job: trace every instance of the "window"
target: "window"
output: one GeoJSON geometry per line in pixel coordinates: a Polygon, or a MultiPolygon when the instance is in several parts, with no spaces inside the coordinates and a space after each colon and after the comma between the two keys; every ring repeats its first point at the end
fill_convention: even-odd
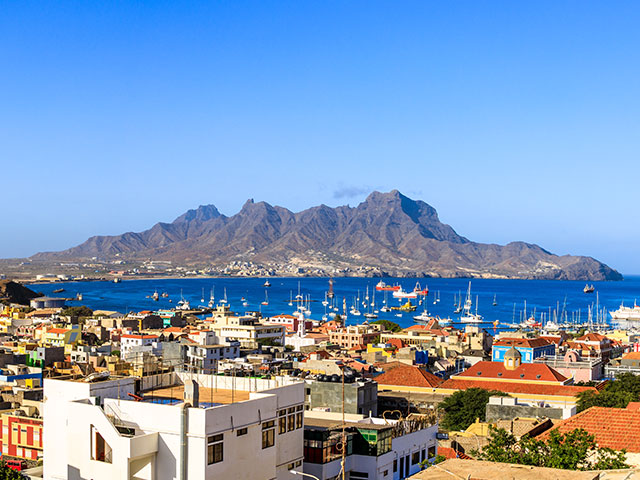
{"type": "Polygon", "coordinates": [[[208,446],[207,451],[208,461],[208,465],[221,462],[223,461],[223,434],[217,434],[219,435],[208,436],[208,446]]]}
{"type": "Polygon", "coordinates": [[[351,470],[349,478],[354,479],[368,479],[369,477],[368,472],[352,471],[351,470]]]}
{"type": "Polygon", "coordinates": [[[279,434],[283,434],[287,431],[286,430],[287,417],[285,416],[279,418],[279,434]]]}
{"type": "Polygon", "coordinates": [[[265,449],[271,447],[275,444],[275,421],[269,421],[262,424],[262,448],[265,449]]]}
{"type": "Polygon", "coordinates": [[[296,415],[296,429],[302,428],[303,424],[303,414],[302,412],[298,412],[296,415]]]}
{"type": "Polygon", "coordinates": [[[421,461],[424,461],[426,457],[426,449],[423,449],[421,452],[421,461]]]}
{"type": "Polygon", "coordinates": [[[107,463],[112,463],[112,449],[95,427],[96,426],[91,425],[91,443],[92,441],[91,450],[91,459],[107,463]]]}
{"type": "Polygon", "coordinates": [[[293,431],[295,428],[295,415],[289,415],[288,418],[288,431],[293,431]]]}
{"type": "Polygon", "coordinates": [[[436,446],[432,446],[428,448],[428,458],[430,459],[436,456],[436,446]]]}
{"type": "Polygon", "coordinates": [[[237,430],[237,436],[242,436],[247,434],[247,428],[242,428],[237,430]]]}
{"type": "Polygon", "coordinates": [[[398,463],[397,459],[394,459],[393,464],[393,471],[394,473],[397,472],[398,468],[398,463]]]}
{"type": "Polygon", "coordinates": [[[419,458],[420,454],[420,452],[419,451],[412,453],[411,464],[413,465],[418,464],[420,460],[419,458]]]}

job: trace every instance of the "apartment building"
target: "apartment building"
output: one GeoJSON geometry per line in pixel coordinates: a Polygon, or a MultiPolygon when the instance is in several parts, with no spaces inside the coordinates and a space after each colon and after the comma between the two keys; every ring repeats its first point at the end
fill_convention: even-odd
{"type": "Polygon", "coordinates": [[[74,479],[199,480],[218,478],[257,480],[289,480],[295,477],[289,470],[302,468],[303,454],[303,382],[293,382],[283,385],[269,380],[243,379],[197,374],[170,374],[148,380],[155,390],[139,393],[137,402],[128,395],[136,380],[127,378],[91,383],[69,380],[47,379],[45,383],[44,432],[44,479],[74,479]]]}

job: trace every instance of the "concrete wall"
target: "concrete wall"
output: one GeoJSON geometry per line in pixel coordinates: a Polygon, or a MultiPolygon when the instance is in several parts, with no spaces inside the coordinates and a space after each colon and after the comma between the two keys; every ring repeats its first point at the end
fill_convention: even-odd
{"type": "MultiPolygon", "coordinates": [[[[348,413],[368,415],[377,416],[377,384],[374,382],[356,382],[345,384],[345,412],[348,413]]],[[[330,408],[332,412],[342,412],[342,382],[321,382],[314,380],[305,381],[305,404],[311,409],[322,407],[326,407],[330,408]]]]}

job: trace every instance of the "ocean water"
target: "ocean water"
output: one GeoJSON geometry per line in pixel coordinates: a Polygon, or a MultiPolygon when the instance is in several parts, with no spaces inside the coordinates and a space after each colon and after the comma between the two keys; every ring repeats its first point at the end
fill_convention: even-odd
{"type": "MultiPolygon", "coordinates": [[[[311,298],[311,318],[320,320],[325,313],[325,308],[322,304],[328,285],[328,278],[269,278],[272,287],[264,288],[265,278],[225,278],[125,280],[118,284],[111,282],[74,282],[30,285],[31,288],[46,295],[71,297],[81,292],[84,300],[70,302],[70,305],[85,305],[93,309],[114,310],[122,312],[173,308],[182,296],[194,307],[208,303],[212,287],[217,302],[225,294],[233,311],[240,313],[247,311],[260,311],[267,316],[292,312],[296,308],[288,305],[290,298],[300,294],[311,298]],[[156,289],[158,293],[167,292],[169,297],[154,301],[149,297],[156,289]],[[65,288],[65,293],[54,294],[53,289],[65,288]],[[245,308],[241,301],[243,297],[250,303],[245,308]],[[269,303],[265,306],[261,305],[267,294],[269,303]]],[[[520,322],[526,305],[527,317],[535,312],[538,319],[542,313],[566,311],[569,320],[580,318],[582,322],[586,322],[589,306],[595,311],[597,304],[600,309],[615,310],[622,304],[632,306],[636,298],[640,301],[640,277],[628,277],[620,282],[594,282],[596,293],[583,294],[584,281],[505,280],[471,279],[471,292],[475,311],[476,297],[478,305],[478,313],[484,317],[486,328],[492,329],[494,320],[498,320],[502,325],[520,322]],[[497,306],[492,306],[495,295],[497,306]]],[[[415,313],[405,313],[399,318],[395,312],[378,312],[378,318],[391,320],[406,328],[414,323],[413,316],[425,309],[432,315],[451,318],[455,326],[454,297],[465,296],[469,283],[469,279],[419,279],[421,286],[429,288],[429,295],[415,313]]],[[[368,287],[370,300],[379,278],[334,278],[335,301],[341,312],[344,298],[349,309],[357,296],[363,302],[368,287]]],[[[406,292],[413,290],[417,279],[383,278],[388,285],[400,284],[406,292]]],[[[347,324],[363,323],[364,316],[348,315],[347,324]]],[[[384,292],[375,292],[376,309],[383,305],[384,292]]],[[[400,302],[388,292],[387,301],[388,306],[397,306],[400,302]]],[[[360,304],[359,309],[364,314],[367,310],[360,304]]]]}

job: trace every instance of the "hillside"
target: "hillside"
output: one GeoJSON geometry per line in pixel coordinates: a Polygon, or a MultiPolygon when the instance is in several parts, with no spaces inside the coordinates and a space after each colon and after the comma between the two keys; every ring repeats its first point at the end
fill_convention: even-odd
{"type": "Polygon", "coordinates": [[[229,217],[223,215],[211,204],[185,213],[171,223],[158,223],[147,231],[111,236],[96,236],[77,246],[60,252],[39,253],[31,258],[35,260],[78,259],[97,257],[103,259],[143,259],[168,260],[185,264],[223,264],[236,260],[258,263],[285,262],[303,265],[323,265],[326,269],[365,266],[376,267],[380,273],[416,276],[561,279],[578,280],[617,280],[622,278],[620,274],[606,265],[590,257],[555,255],[536,245],[520,242],[501,245],[475,243],[457,234],[453,228],[441,222],[435,209],[424,202],[413,200],[395,190],[388,193],[375,192],[356,207],[343,206],[334,208],[322,205],[296,213],[267,203],[248,200],[238,213],[229,217]]]}

